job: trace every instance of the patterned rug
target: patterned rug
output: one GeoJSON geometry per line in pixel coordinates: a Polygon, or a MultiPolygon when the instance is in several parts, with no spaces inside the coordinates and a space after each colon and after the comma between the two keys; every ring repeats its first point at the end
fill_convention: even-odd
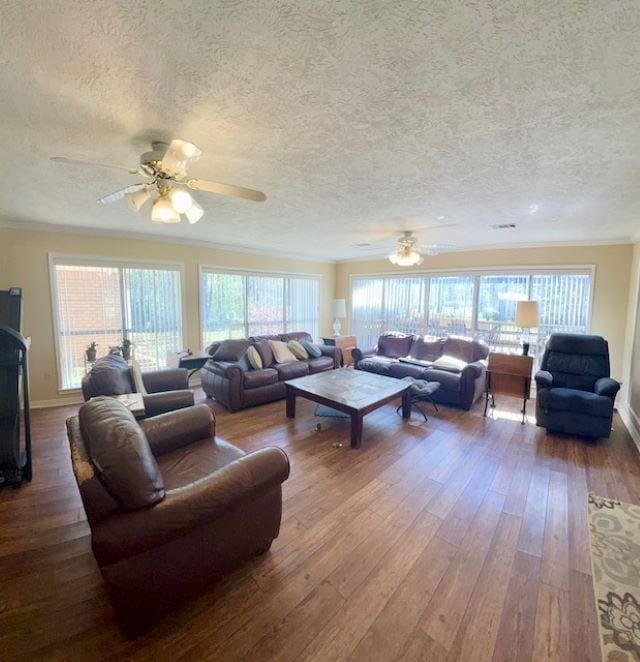
{"type": "Polygon", "coordinates": [[[640,662],[640,550],[640,506],[611,500],[589,493],[588,506],[594,590],[599,619],[599,628],[603,659],[607,662],[640,662]]]}

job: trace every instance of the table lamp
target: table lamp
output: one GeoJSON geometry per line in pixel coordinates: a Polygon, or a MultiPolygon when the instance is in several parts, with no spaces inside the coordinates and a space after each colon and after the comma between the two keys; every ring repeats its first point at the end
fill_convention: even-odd
{"type": "Polygon", "coordinates": [[[341,324],[338,318],[342,318],[346,317],[346,303],[345,299],[332,299],[330,302],[330,315],[335,318],[333,325],[333,333],[335,338],[340,335],[341,328],[341,324]]]}
{"type": "Polygon", "coordinates": [[[522,343],[523,351],[523,355],[527,356],[529,351],[530,345],[529,339],[530,335],[529,329],[538,327],[539,318],[538,313],[538,301],[527,300],[525,301],[518,301],[516,305],[515,325],[523,329],[522,343]]]}

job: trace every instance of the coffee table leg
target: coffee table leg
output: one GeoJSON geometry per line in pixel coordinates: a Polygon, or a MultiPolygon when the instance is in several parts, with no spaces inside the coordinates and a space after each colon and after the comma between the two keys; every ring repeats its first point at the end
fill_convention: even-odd
{"type": "Polygon", "coordinates": [[[409,419],[411,415],[411,392],[408,387],[402,394],[402,415],[404,419],[409,419]]]}
{"type": "Polygon", "coordinates": [[[286,385],[286,416],[289,418],[295,418],[296,404],[296,394],[295,390],[288,385],[286,385]]]}
{"type": "Polygon", "coordinates": [[[363,430],[363,415],[358,413],[352,413],[351,416],[351,447],[356,449],[361,447],[363,430]]]}

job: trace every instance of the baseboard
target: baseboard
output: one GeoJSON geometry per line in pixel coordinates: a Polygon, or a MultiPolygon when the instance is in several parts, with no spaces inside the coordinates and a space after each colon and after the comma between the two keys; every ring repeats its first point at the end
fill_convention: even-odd
{"type": "Polygon", "coordinates": [[[640,451],[640,419],[627,404],[625,401],[618,404],[618,413],[639,451],[640,451]]]}
{"type": "Polygon", "coordinates": [[[84,401],[81,394],[72,394],[74,395],[63,396],[51,399],[30,401],[30,405],[31,409],[39,409],[82,404],[84,401]]]}

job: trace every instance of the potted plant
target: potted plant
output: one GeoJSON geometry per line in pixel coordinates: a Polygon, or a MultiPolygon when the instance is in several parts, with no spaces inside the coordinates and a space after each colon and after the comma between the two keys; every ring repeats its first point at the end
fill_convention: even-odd
{"type": "Polygon", "coordinates": [[[90,364],[96,361],[97,353],[97,343],[94,341],[92,341],[85,351],[86,359],[90,364]]]}
{"type": "Polygon", "coordinates": [[[124,337],[122,341],[121,350],[122,356],[125,360],[129,360],[131,357],[131,349],[133,345],[130,339],[124,337]]]}

